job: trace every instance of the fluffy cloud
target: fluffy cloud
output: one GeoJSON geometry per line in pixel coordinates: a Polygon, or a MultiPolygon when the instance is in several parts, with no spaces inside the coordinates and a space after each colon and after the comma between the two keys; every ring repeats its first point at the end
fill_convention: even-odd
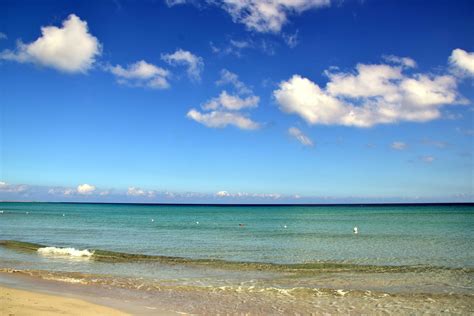
{"type": "Polygon", "coordinates": [[[415,61],[412,59],[408,57],[400,57],[393,55],[386,55],[382,58],[386,61],[390,63],[397,64],[403,66],[407,68],[414,68],[417,66],[415,61]]]}
{"type": "Polygon", "coordinates": [[[241,129],[250,130],[258,129],[261,126],[248,117],[247,114],[241,113],[242,110],[257,107],[260,100],[258,96],[253,95],[252,90],[239,80],[237,75],[225,69],[221,70],[221,78],[215,83],[218,85],[231,85],[235,91],[235,94],[230,94],[224,89],[219,96],[211,99],[202,105],[202,109],[207,112],[201,112],[193,108],[187,113],[187,117],[211,128],[222,128],[231,125],[235,126],[241,129]]]}
{"type": "Polygon", "coordinates": [[[226,191],[220,191],[216,193],[216,196],[221,197],[226,197],[231,195],[226,191]]]}
{"type": "Polygon", "coordinates": [[[449,60],[452,67],[454,68],[455,72],[461,75],[474,76],[474,52],[467,52],[461,49],[456,49],[452,51],[451,57],[450,55],[449,60]]]}
{"type": "Polygon", "coordinates": [[[281,82],[278,89],[273,93],[282,111],[297,114],[311,124],[340,125],[362,127],[369,127],[379,124],[386,124],[404,121],[425,122],[441,117],[440,108],[446,105],[465,104],[465,100],[458,95],[456,78],[450,75],[413,74],[409,75],[404,73],[405,66],[382,64],[373,65],[358,64],[355,72],[325,72],[329,79],[324,89],[312,81],[299,75],[292,76],[289,80],[281,82]]]}
{"type": "Polygon", "coordinates": [[[201,113],[195,109],[191,109],[187,114],[187,117],[196,121],[208,127],[213,128],[221,128],[225,127],[229,125],[233,125],[241,129],[250,130],[258,129],[260,125],[249,118],[239,113],[232,112],[218,111],[213,111],[206,113],[201,113]]]}
{"type": "Polygon", "coordinates": [[[315,8],[329,6],[331,1],[329,0],[244,0],[224,0],[219,2],[222,8],[230,14],[234,22],[242,23],[250,30],[266,33],[271,32],[278,33],[286,22],[289,14],[298,14],[310,9],[315,8]]]}
{"type": "Polygon", "coordinates": [[[126,194],[129,196],[140,197],[146,197],[153,198],[156,194],[156,192],[151,190],[145,190],[135,187],[129,187],[126,194]]]}
{"type": "Polygon", "coordinates": [[[170,73],[166,70],[143,60],[141,60],[124,67],[119,65],[113,66],[108,66],[106,69],[116,76],[118,83],[131,86],[146,87],[154,89],[165,89],[169,87],[167,79],[170,73]]]}
{"type": "Polygon", "coordinates": [[[393,149],[396,150],[405,150],[407,148],[407,144],[403,142],[399,141],[396,141],[394,142],[389,146],[393,149]]]}
{"type": "Polygon", "coordinates": [[[81,184],[76,187],[77,188],[59,187],[53,187],[48,189],[47,193],[51,195],[62,195],[66,197],[68,197],[80,195],[84,195],[84,196],[93,194],[96,190],[96,187],[92,185],[88,184],[81,184]]]}
{"type": "Polygon", "coordinates": [[[1,32],[0,33],[0,40],[3,39],[7,39],[8,38],[6,34],[1,32]]]}
{"type": "MultiPolygon", "coordinates": [[[[223,0],[219,1],[211,0],[207,0],[206,2],[220,7],[230,15],[235,23],[240,23],[245,25],[247,29],[258,32],[265,33],[276,33],[280,32],[283,26],[288,20],[288,16],[298,14],[311,9],[330,6],[332,0],[223,0]]],[[[191,3],[200,6],[201,2],[193,0],[165,0],[168,6],[173,6],[187,3],[191,3]]]]}
{"type": "Polygon", "coordinates": [[[24,63],[29,62],[53,68],[64,72],[73,73],[83,73],[90,69],[95,61],[96,57],[100,55],[101,51],[101,45],[97,39],[89,33],[87,23],[72,13],[67,19],[63,21],[62,27],[50,26],[42,27],[41,30],[42,35],[32,43],[26,44],[19,41],[15,51],[5,50],[0,53],[0,59],[10,60],[24,63]]]}
{"type": "Polygon", "coordinates": [[[92,194],[96,189],[96,187],[92,185],[86,184],[82,184],[77,186],[77,193],[80,194],[85,195],[92,194]]]}
{"type": "Polygon", "coordinates": [[[172,65],[183,65],[187,67],[187,73],[189,78],[196,81],[200,81],[201,77],[201,73],[204,67],[204,63],[201,57],[199,57],[191,53],[191,52],[179,49],[172,54],[163,54],[162,57],[163,60],[172,65]]]}
{"type": "Polygon", "coordinates": [[[236,110],[240,110],[244,108],[248,108],[257,107],[260,100],[258,96],[253,95],[243,98],[242,98],[237,95],[230,95],[225,90],[216,98],[214,98],[207,102],[203,107],[203,109],[208,110],[215,110],[221,108],[234,111],[236,110]]]}
{"type": "Polygon", "coordinates": [[[289,135],[293,137],[299,141],[302,145],[307,146],[312,146],[314,145],[312,140],[302,132],[302,131],[295,127],[290,127],[288,130],[289,135]]]}

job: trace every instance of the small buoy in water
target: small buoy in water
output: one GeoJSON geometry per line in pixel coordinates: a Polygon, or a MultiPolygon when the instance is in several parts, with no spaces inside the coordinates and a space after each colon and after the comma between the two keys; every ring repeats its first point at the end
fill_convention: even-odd
{"type": "Polygon", "coordinates": [[[63,212],[62,216],[64,217],[65,215],[63,212]]]}
{"type": "Polygon", "coordinates": [[[287,225],[282,226],[285,228],[287,228],[287,225]]]}
{"type": "Polygon", "coordinates": [[[358,234],[358,228],[356,225],[353,229],[353,233],[356,234],[358,234]]]}
{"type": "Polygon", "coordinates": [[[154,219],[151,219],[152,222],[154,222],[154,219]]]}
{"type": "Polygon", "coordinates": [[[199,221],[196,221],[196,224],[199,224],[199,221]]]}

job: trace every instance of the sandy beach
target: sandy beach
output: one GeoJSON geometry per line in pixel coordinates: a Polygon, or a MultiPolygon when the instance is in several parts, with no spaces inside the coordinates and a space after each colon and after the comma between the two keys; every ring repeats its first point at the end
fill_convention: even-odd
{"type": "Polygon", "coordinates": [[[111,308],[90,303],[79,299],[69,298],[54,295],[50,295],[27,291],[9,288],[4,286],[0,286],[0,314],[3,315],[99,315],[120,316],[129,314],[111,308]]]}

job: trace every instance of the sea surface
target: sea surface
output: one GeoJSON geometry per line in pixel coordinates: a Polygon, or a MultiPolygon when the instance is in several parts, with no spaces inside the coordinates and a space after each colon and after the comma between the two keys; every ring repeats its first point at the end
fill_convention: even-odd
{"type": "Polygon", "coordinates": [[[0,271],[21,273],[45,279],[126,289],[139,296],[143,293],[169,294],[167,301],[172,308],[195,313],[228,312],[225,306],[247,300],[248,311],[255,313],[313,312],[317,310],[328,312],[349,312],[380,298],[379,305],[391,311],[410,312],[399,308],[433,308],[422,305],[427,297],[440,303],[440,309],[450,301],[461,313],[472,312],[474,289],[474,205],[357,205],[335,206],[256,206],[178,205],[91,204],[42,203],[0,203],[0,271]],[[347,307],[339,301],[339,310],[330,310],[331,304],[344,296],[347,307]],[[198,306],[186,304],[192,296],[202,303],[198,306]],[[180,301],[178,293],[186,292],[188,300],[180,301]]]}

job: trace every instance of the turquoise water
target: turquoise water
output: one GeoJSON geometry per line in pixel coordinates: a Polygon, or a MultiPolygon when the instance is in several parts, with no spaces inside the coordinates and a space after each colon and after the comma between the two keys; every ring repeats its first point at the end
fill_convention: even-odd
{"type": "Polygon", "coordinates": [[[437,315],[448,307],[453,314],[472,314],[474,289],[474,205],[360,206],[206,206],[25,203],[0,203],[0,273],[0,278],[7,276],[58,283],[98,293],[112,291],[112,295],[147,309],[151,306],[166,306],[169,310],[195,314],[232,314],[235,306],[242,312],[256,315],[277,314],[350,314],[354,312],[371,310],[376,314],[412,314],[415,310],[437,315]],[[354,225],[360,229],[358,234],[353,233],[354,225]]]}
{"type": "MultiPolygon", "coordinates": [[[[474,267],[474,205],[382,206],[199,206],[88,204],[24,203],[0,203],[0,240],[15,240],[32,242],[57,247],[73,247],[77,249],[99,249],[141,254],[172,256],[194,259],[220,259],[229,261],[279,263],[334,262],[377,265],[426,265],[442,267],[474,267]],[[355,235],[352,231],[354,226],[358,226],[359,234],[355,235]]],[[[5,259],[7,253],[0,248],[0,254],[5,259]]]]}

